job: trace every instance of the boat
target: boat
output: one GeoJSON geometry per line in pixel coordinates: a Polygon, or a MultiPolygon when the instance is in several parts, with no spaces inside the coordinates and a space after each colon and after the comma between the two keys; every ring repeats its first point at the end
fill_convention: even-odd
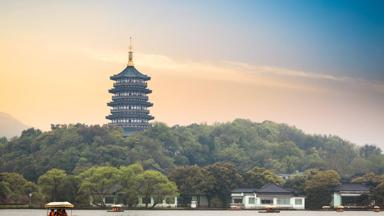
{"type": "Polygon", "coordinates": [[[344,206],[338,206],[335,208],[336,212],[344,212],[344,206]]]}
{"type": "Polygon", "coordinates": [[[266,206],[268,207],[264,207],[266,208],[258,211],[260,213],[280,213],[280,210],[279,210],[272,206],[266,206]]]}
{"type": "Polygon", "coordinates": [[[65,201],[66,202],[50,202],[44,205],[47,210],[47,215],[50,215],[50,211],[58,212],[59,211],[64,211],[64,215],[69,215],[66,213],[66,209],[71,209],[70,214],[72,216],[72,208],[74,208],[74,205],[69,202],[65,201]]]}
{"type": "Polygon", "coordinates": [[[374,212],[380,212],[380,207],[378,206],[374,206],[373,209],[374,212]]]}
{"type": "Polygon", "coordinates": [[[113,204],[115,205],[111,205],[111,210],[108,210],[108,212],[124,212],[123,205],[121,204],[113,204]]]}

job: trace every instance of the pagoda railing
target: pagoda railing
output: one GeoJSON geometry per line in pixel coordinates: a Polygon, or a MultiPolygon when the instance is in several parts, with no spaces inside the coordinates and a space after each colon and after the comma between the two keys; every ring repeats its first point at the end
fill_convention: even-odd
{"type": "Polygon", "coordinates": [[[122,113],[137,114],[139,115],[144,114],[144,115],[149,114],[149,110],[143,110],[137,109],[139,110],[129,109],[111,109],[111,113],[122,113]]]}
{"type": "Polygon", "coordinates": [[[114,87],[127,86],[138,87],[145,88],[147,87],[147,83],[133,83],[123,82],[119,83],[115,82],[113,85],[114,87]]]}
{"type": "Polygon", "coordinates": [[[111,89],[109,89],[109,93],[125,92],[128,91],[137,91],[142,92],[147,94],[152,93],[152,90],[148,89],[144,87],[134,86],[119,86],[111,89]]]}
{"type": "Polygon", "coordinates": [[[149,127],[149,123],[112,123],[110,124],[114,125],[127,128],[127,127],[130,128],[145,128],[149,127]]]}
{"type": "Polygon", "coordinates": [[[114,119],[122,119],[126,118],[137,119],[143,119],[150,120],[154,119],[154,117],[148,114],[144,114],[142,113],[138,114],[128,113],[113,113],[110,115],[106,116],[106,118],[111,120],[114,119]]]}
{"type": "Polygon", "coordinates": [[[113,100],[118,99],[129,99],[142,100],[146,101],[148,100],[148,96],[132,96],[134,95],[123,96],[113,95],[112,98],[113,100]]]}
{"type": "Polygon", "coordinates": [[[112,106],[127,105],[140,105],[144,106],[149,107],[153,106],[153,103],[147,101],[135,99],[128,99],[124,98],[122,99],[117,99],[111,102],[107,103],[108,106],[112,106]]]}

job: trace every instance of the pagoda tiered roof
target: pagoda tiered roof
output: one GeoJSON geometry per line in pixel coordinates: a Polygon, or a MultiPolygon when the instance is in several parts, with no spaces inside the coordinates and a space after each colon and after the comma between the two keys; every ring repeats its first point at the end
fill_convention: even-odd
{"type": "Polygon", "coordinates": [[[109,78],[112,80],[117,80],[125,78],[136,78],[141,79],[146,81],[150,80],[150,77],[146,75],[143,74],[137,70],[134,66],[128,65],[123,71],[118,74],[114,75],[109,78]]]}
{"type": "Polygon", "coordinates": [[[138,86],[117,86],[109,90],[109,93],[125,92],[128,91],[139,91],[147,94],[152,93],[152,90],[148,89],[143,86],[142,87],[138,86]]]}
{"type": "Polygon", "coordinates": [[[154,106],[153,105],[153,103],[146,101],[133,99],[127,98],[123,99],[113,100],[113,101],[106,104],[109,106],[126,105],[142,105],[148,107],[154,106]]]}

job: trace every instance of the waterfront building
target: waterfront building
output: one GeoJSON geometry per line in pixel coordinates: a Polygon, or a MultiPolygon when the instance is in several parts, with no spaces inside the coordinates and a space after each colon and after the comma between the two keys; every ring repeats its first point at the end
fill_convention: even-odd
{"type": "MultiPolygon", "coordinates": [[[[120,201],[119,196],[122,195],[115,192],[114,193],[106,195],[102,198],[102,203],[100,202],[98,203],[94,201],[92,196],[90,196],[90,206],[96,207],[98,206],[102,206],[103,204],[107,207],[111,207],[115,205],[120,201]]],[[[178,204],[178,199],[177,197],[169,196],[164,199],[160,202],[155,205],[155,208],[176,208],[178,204]]],[[[145,208],[145,200],[142,196],[138,196],[138,201],[136,206],[133,207],[144,208],[145,208]]],[[[151,196],[150,200],[148,200],[148,208],[152,208],[155,202],[154,198],[151,196]]],[[[126,205],[120,204],[118,204],[124,206],[126,205]]]]}
{"type": "Polygon", "coordinates": [[[293,190],[285,188],[275,184],[267,184],[260,188],[240,188],[236,189],[231,192],[231,197],[232,201],[231,204],[231,208],[244,209],[264,209],[268,208],[287,209],[305,209],[305,197],[297,195],[293,190]]]}
{"type": "Polygon", "coordinates": [[[331,206],[335,208],[342,206],[346,208],[365,208],[370,205],[371,205],[371,195],[370,188],[367,186],[362,184],[350,183],[344,183],[340,185],[334,190],[334,192],[332,198],[331,206]]]}
{"type": "MultiPolygon", "coordinates": [[[[164,199],[155,206],[157,208],[176,208],[178,204],[178,200],[177,197],[167,197],[164,199]]],[[[141,207],[141,208],[145,207],[145,202],[144,197],[140,196],[138,198],[138,202],[137,207],[141,207]]],[[[150,200],[148,200],[148,206],[149,208],[153,206],[155,201],[153,197],[151,196],[150,200]]]]}
{"type": "Polygon", "coordinates": [[[119,73],[110,77],[110,79],[114,81],[113,88],[108,91],[113,94],[112,101],[107,104],[111,107],[111,114],[105,117],[110,120],[110,125],[118,126],[122,127],[126,135],[128,135],[136,131],[141,131],[149,127],[149,121],[155,118],[150,115],[149,108],[154,105],[148,101],[148,96],[152,91],[147,86],[147,82],[152,78],[140,72],[134,67],[133,58],[132,46],[130,46],[128,58],[128,63],[125,69],[119,73]]]}

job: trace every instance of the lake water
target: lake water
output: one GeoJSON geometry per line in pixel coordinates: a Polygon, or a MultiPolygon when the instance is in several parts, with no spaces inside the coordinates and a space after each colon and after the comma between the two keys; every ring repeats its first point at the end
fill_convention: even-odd
{"type": "MultiPolygon", "coordinates": [[[[330,215],[347,216],[365,216],[384,215],[384,211],[379,213],[368,211],[347,211],[340,213],[332,211],[282,211],[279,213],[274,213],[264,214],[254,210],[250,211],[244,210],[230,211],[232,210],[211,210],[207,211],[199,210],[128,210],[124,212],[111,213],[104,210],[73,210],[72,216],[253,216],[257,215],[266,216],[270,215],[283,216],[326,216],[330,215]]],[[[13,210],[0,210],[0,216],[45,216],[48,212],[45,210],[13,210]]],[[[70,210],[68,215],[70,216],[70,210]]]]}

